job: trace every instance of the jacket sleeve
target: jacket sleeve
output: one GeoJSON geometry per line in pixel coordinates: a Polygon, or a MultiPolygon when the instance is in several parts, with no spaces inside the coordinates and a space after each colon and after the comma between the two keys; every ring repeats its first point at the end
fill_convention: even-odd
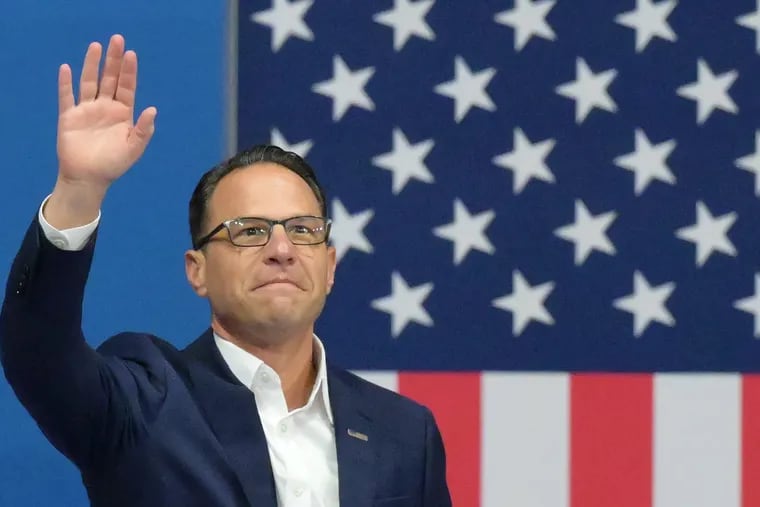
{"type": "Polygon", "coordinates": [[[92,236],[82,251],[63,251],[51,244],[41,232],[39,222],[34,219],[11,266],[0,318],[0,359],[7,379],[18,398],[54,446],[82,469],[99,466],[144,431],[139,404],[152,396],[137,392],[142,389],[140,369],[111,357],[103,357],[86,343],[81,326],[84,290],[92,261],[96,234],[92,236]]]}
{"type": "Polygon", "coordinates": [[[425,471],[423,493],[423,507],[451,507],[452,503],[447,483],[446,472],[446,462],[445,451],[441,435],[436,423],[434,417],[430,411],[426,408],[426,452],[425,471]]]}

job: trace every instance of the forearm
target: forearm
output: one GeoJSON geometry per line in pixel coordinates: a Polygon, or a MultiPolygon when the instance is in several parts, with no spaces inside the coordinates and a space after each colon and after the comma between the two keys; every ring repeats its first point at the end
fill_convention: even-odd
{"type": "Polygon", "coordinates": [[[101,359],[86,343],[81,330],[82,303],[85,285],[92,258],[92,244],[88,245],[83,252],[63,251],[50,244],[40,232],[38,222],[34,221],[12,266],[0,318],[0,356],[6,377],[21,401],[54,444],[74,461],[81,461],[88,453],[89,441],[78,437],[85,433],[95,419],[94,414],[102,413],[106,404],[101,380],[101,359]]]}

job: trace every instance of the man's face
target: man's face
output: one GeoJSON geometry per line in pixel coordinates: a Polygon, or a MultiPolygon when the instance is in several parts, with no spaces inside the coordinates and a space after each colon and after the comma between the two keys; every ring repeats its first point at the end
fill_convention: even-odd
{"type": "MultiPolygon", "coordinates": [[[[186,254],[186,268],[188,279],[197,293],[209,299],[214,321],[231,335],[283,336],[287,333],[313,331],[313,324],[323,307],[325,299],[333,284],[336,261],[335,248],[323,244],[305,246],[292,244],[281,225],[275,225],[267,245],[254,247],[238,247],[229,242],[226,228],[215,235],[202,252],[190,251],[186,254]]],[[[322,215],[316,196],[306,182],[293,172],[275,163],[257,163],[251,166],[235,170],[222,178],[212,196],[208,207],[205,232],[228,219],[247,216],[280,219],[304,215],[322,215]]]]}

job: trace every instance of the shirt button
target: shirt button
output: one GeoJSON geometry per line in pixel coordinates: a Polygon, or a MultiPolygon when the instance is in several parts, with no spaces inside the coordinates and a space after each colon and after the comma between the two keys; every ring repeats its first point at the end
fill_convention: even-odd
{"type": "Polygon", "coordinates": [[[266,383],[268,383],[270,379],[270,377],[268,373],[264,372],[262,372],[260,376],[261,380],[266,383]]]}
{"type": "Polygon", "coordinates": [[[66,247],[66,241],[62,239],[54,239],[52,242],[57,248],[62,249],[66,247]]]}
{"type": "Polygon", "coordinates": [[[288,425],[284,422],[280,424],[279,428],[281,433],[286,433],[288,430],[288,425]]]}
{"type": "Polygon", "coordinates": [[[294,493],[296,497],[300,497],[303,493],[304,492],[303,488],[299,487],[294,490],[294,493]]]}

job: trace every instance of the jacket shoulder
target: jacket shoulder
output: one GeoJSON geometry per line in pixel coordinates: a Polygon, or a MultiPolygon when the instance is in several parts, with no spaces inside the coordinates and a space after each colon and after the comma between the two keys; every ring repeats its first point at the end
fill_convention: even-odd
{"type": "Polygon", "coordinates": [[[365,402],[365,406],[371,406],[376,414],[397,417],[402,413],[405,417],[424,418],[432,413],[427,407],[412,399],[368,380],[348,370],[332,367],[332,374],[346,385],[355,391],[356,395],[365,402]]]}
{"type": "Polygon", "coordinates": [[[175,376],[169,373],[170,369],[184,377],[186,366],[185,361],[176,347],[167,341],[152,334],[136,332],[122,332],[112,336],[97,347],[97,352],[108,362],[114,364],[122,364],[138,376],[147,375],[153,382],[158,381],[162,384],[169,380],[166,376],[175,376]]]}
{"type": "Polygon", "coordinates": [[[112,356],[124,359],[137,359],[141,357],[149,357],[155,355],[173,354],[178,354],[178,350],[171,344],[165,340],[154,335],[147,333],[129,331],[125,331],[116,334],[110,337],[97,347],[97,351],[104,356],[112,356]]]}

